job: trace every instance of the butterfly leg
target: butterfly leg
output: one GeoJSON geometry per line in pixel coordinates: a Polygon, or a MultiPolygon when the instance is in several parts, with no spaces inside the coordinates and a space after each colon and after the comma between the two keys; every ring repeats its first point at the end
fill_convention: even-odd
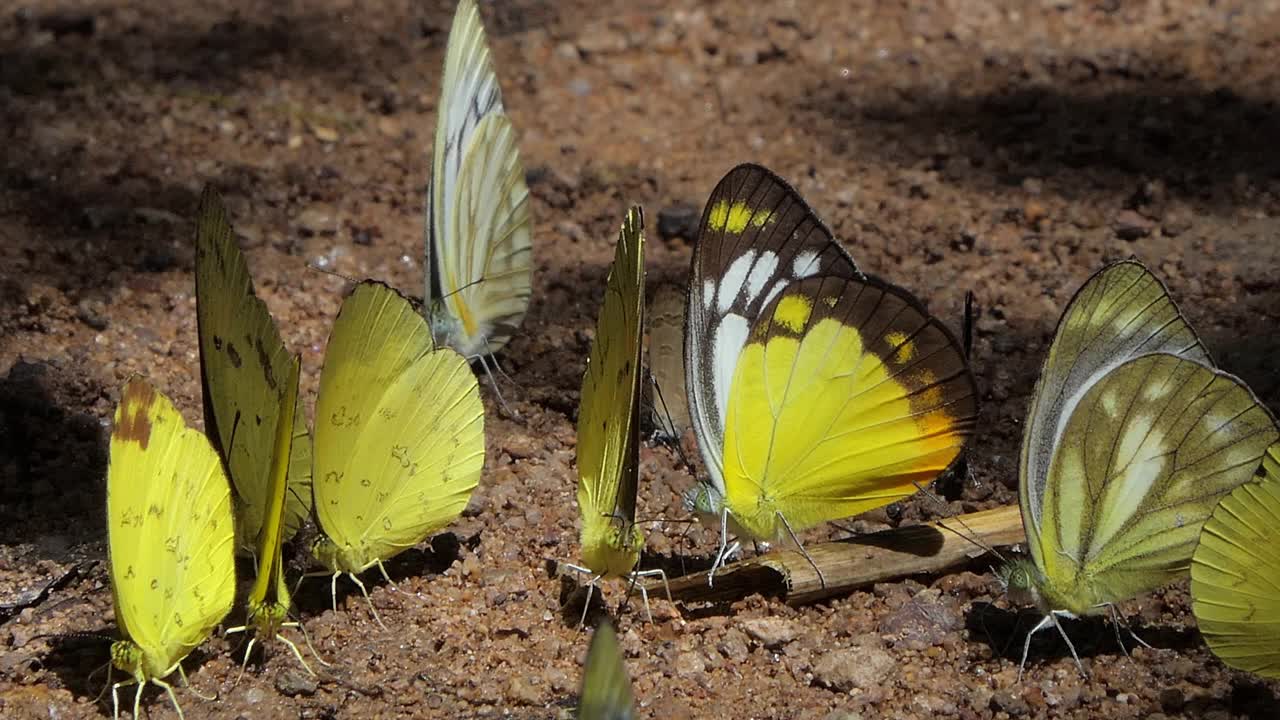
{"type": "Polygon", "coordinates": [[[728,554],[726,551],[728,544],[728,508],[721,508],[721,525],[720,542],[716,558],[708,575],[708,583],[709,587],[714,587],[714,577],[717,571],[725,564],[728,554]]]}
{"type": "Polygon", "coordinates": [[[630,575],[631,580],[634,587],[638,587],[641,593],[649,622],[653,623],[653,618],[650,607],[647,588],[643,584],[638,584],[638,580],[648,577],[658,577],[662,578],[665,591],[669,602],[674,603],[671,595],[667,578],[665,571],[660,568],[649,569],[651,570],[637,571],[633,571],[630,575]]]}
{"type": "MultiPolygon", "coordinates": [[[[354,573],[347,573],[351,580],[358,586],[369,605],[373,616],[379,625],[385,630],[389,629],[382,621],[373,604],[365,586],[354,573]]],[[[335,610],[336,608],[336,594],[335,596],[335,610]]],[[[336,574],[335,576],[335,584],[336,582],[336,574]]]]}
{"type": "Polygon", "coordinates": [[[1120,614],[1114,603],[1104,603],[1098,607],[1106,607],[1110,616],[1118,644],[1127,657],[1131,656],[1123,641],[1121,633],[1122,626],[1136,642],[1147,648],[1152,648],[1152,646],[1136,634],[1120,614]]]}
{"type": "MultiPolygon", "coordinates": [[[[495,395],[504,414],[518,418],[520,417],[507,405],[499,387],[494,373],[490,371],[488,363],[486,359],[487,352],[478,354],[473,358],[479,361],[484,372],[489,381],[495,395]]],[[[505,376],[495,360],[493,365],[497,371],[505,376]]]]}
{"type": "MultiPolygon", "coordinates": [[[[178,702],[172,686],[159,678],[152,678],[151,682],[163,688],[167,693],[178,715],[180,720],[185,720],[185,716],[178,702]]],[[[137,714],[137,702],[135,699],[135,718],[139,717],[137,714]]],[[[140,697],[142,685],[140,683],[138,696],[140,697]]]]}
{"type": "Polygon", "coordinates": [[[1051,612],[1049,617],[1051,617],[1054,625],[1065,642],[1071,653],[1079,671],[1084,678],[1088,678],[1089,676],[1082,663],[1073,644],[1068,636],[1059,620],[1059,613],[1055,612],[1051,612]]]}
{"type": "Polygon", "coordinates": [[[826,588],[825,577],[821,569],[807,552],[787,520],[781,512],[777,512],[777,515],[783,524],[791,538],[805,558],[813,568],[817,574],[822,588],[826,588]]]}
{"type": "MultiPolygon", "coordinates": [[[[119,714],[118,689],[122,687],[126,687],[132,684],[139,682],[135,679],[130,678],[110,685],[113,705],[113,720],[118,720],[119,714]]],[[[138,698],[135,698],[134,717],[138,718],[138,698]]],[[[111,680],[108,677],[108,682],[111,680]]]]}
{"type": "Polygon", "coordinates": [[[296,627],[303,635],[305,642],[319,663],[323,666],[330,667],[331,665],[322,658],[312,644],[304,626],[299,622],[286,622],[281,627],[296,627]]]}
{"type": "Polygon", "coordinates": [[[296,645],[291,641],[280,634],[276,634],[276,639],[287,645],[301,664],[311,675],[315,676],[316,674],[312,668],[307,664],[296,645]]]}
{"type": "MultiPolygon", "coordinates": [[[[250,638],[250,639],[245,650],[240,671],[234,684],[233,687],[239,683],[245,673],[250,655],[257,638],[255,637],[250,638]]],[[[231,629],[226,632],[230,633],[231,629]]]]}
{"type": "Polygon", "coordinates": [[[594,575],[590,569],[565,562],[562,566],[581,575],[586,575],[589,579],[587,585],[587,594],[582,615],[578,627],[580,630],[584,625],[590,606],[592,595],[597,583],[604,577],[604,574],[594,575]]]}
{"type": "Polygon", "coordinates": [[[388,585],[395,591],[399,592],[398,586],[392,581],[387,572],[384,565],[381,560],[377,560],[377,566],[388,585]]]}
{"type": "MultiPolygon", "coordinates": [[[[183,686],[190,692],[199,698],[206,701],[213,701],[217,699],[217,695],[207,696],[200,693],[192,686],[180,662],[175,665],[182,681],[183,686]]],[[[164,685],[156,681],[159,684],[164,685]]]]}

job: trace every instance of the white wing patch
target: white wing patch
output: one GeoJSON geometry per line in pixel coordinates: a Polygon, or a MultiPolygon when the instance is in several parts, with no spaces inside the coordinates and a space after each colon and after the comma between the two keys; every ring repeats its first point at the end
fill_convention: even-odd
{"type": "Polygon", "coordinates": [[[818,253],[812,250],[805,250],[800,253],[794,258],[792,267],[793,273],[796,279],[802,279],[815,274],[820,271],[820,265],[818,262],[818,253]]]}
{"type": "Polygon", "coordinates": [[[701,295],[703,300],[703,304],[708,310],[712,307],[716,300],[716,284],[714,278],[709,278],[704,281],[701,295]]]}
{"type": "Polygon", "coordinates": [[[756,253],[752,251],[748,251],[734,260],[726,270],[716,289],[716,306],[719,314],[727,314],[748,278],[756,253]]]}
{"type": "Polygon", "coordinates": [[[1109,484],[1106,498],[1100,504],[1100,515],[1094,531],[1091,547],[1096,551],[1103,549],[1117,533],[1123,529],[1154,485],[1165,474],[1165,467],[1172,457],[1167,451],[1164,433],[1155,428],[1155,417],[1141,416],[1128,423],[1116,451],[1118,458],[1133,458],[1120,475],[1109,484]]]}
{"type": "Polygon", "coordinates": [[[779,265],[778,255],[771,251],[765,251],[760,254],[759,259],[752,268],[747,279],[746,286],[749,303],[758,297],[774,275],[779,265]]]}
{"type": "MultiPolygon", "coordinates": [[[[723,419],[726,414],[729,393],[739,355],[746,342],[749,332],[749,324],[746,318],[739,315],[730,314],[724,316],[715,332],[713,356],[715,360],[712,381],[718,413],[717,417],[723,419]]],[[[716,448],[717,456],[721,453],[722,448],[716,448]]]]}

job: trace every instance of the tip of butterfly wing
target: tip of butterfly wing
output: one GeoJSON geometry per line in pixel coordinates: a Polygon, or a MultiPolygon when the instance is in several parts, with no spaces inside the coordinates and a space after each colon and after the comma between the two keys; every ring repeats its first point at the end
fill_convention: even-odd
{"type": "Polygon", "coordinates": [[[624,665],[620,647],[613,626],[605,621],[595,630],[586,659],[580,702],[577,715],[579,720],[619,720],[632,717],[634,702],[630,682],[624,665]]]}

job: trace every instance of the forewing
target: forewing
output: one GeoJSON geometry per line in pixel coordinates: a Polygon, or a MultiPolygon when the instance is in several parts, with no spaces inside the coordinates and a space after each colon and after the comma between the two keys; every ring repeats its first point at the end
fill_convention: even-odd
{"type": "Polygon", "coordinates": [[[712,483],[723,492],[724,419],[735,367],[750,330],[764,308],[789,283],[804,276],[831,275],[853,278],[859,275],[852,260],[798,193],[779,177],[760,165],[742,164],[730,171],[713,190],[703,213],[691,263],[690,282],[685,315],[685,373],[692,421],[712,483]]]}
{"type": "Polygon", "coordinates": [[[1033,400],[1024,434],[1020,470],[1020,503],[1032,553],[1038,552],[1037,535],[1042,524],[1043,495],[1049,466],[1071,414],[1086,392],[1107,373],[1133,357],[1155,352],[1168,353],[1210,365],[1209,355],[1158,279],[1137,261],[1123,261],[1108,265],[1089,279],[1070,301],[1060,320],[1034,392],[1033,400]]]}
{"type": "Polygon", "coordinates": [[[483,412],[476,380],[464,358],[449,349],[434,349],[426,322],[407,300],[381,283],[362,282],[344,302],[331,334],[317,400],[315,458],[315,506],[322,530],[339,546],[361,547],[369,558],[384,560],[419,541],[460,514],[477,483],[484,460],[483,412]]]}
{"type": "Polygon", "coordinates": [[[1280,446],[1272,446],[1264,456],[1261,467],[1262,476],[1239,487],[1221,501],[1203,528],[1191,565],[1191,591],[1193,606],[1201,634],[1215,654],[1230,666],[1274,679],[1280,678],[1280,446]]]}
{"type": "Polygon", "coordinates": [[[150,667],[169,668],[207,638],[213,627],[230,611],[234,596],[234,530],[230,488],[217,454],[203,435],[188,427],[172,403],[143,380],[135,377],[124,386],[116,413],[110,444],[107,489],[109,552],[117,620],[124,632],[146,653],[150,667]]]}
{"type": "Polygon", "coordinates": [[[973,432],[977,411],[975,386],[958,343],[949,331],[905,291],[874,279],[825,276],[796,281],[771,302],[754,328],[737,366],[729,406],[725,445],[725,479],[729,508],[747,529],[767,527],[780,511],[794,530],[862,512],[907,496],[950,465],[973,432]]]}
{"type": "Polygon", "coordinates": [[[1091,385],[1070,418],[1049,472],[1039,544],[1041,568],[1050,581],[1066,588],[1077,577],[1089,578],[1101,602],[1122,600],[1164,584],[1186,570],[1203,525],[1221,497],[1252,478],[1267,448],[1279,437],[1272,417],[1242,382],[1228,374],[1174,355],[1159,353],[1131,359],[1091,385]]]}
{"type": "Polygon", "coordinates": [[[457,321],[463,336],[452,343],[463,354],[493,353],[500,349],[521,324],[531,296],[531,221],[529,213],[528,189],[518,156],[513,126],[505,115],[492,114],[483,118],[472,137],[458,181],[459,190],[450,209],[450,230],[436,248],[444,305],[457,321]]]}
{"type": "Polygon", "coordinates": [[[634,716],[634,700],[631,687],[615,632],[606,620],[594,632],[585,663],[582,688],[577,716],[581,720],[628,720],[634,716]]]}
{"type": "Polygon", "coordinates": [[[685,300],[685,291],[673,285],[663,285],[655,292],[647,317],[648,329],[647,360],[653,386],[651,405],[653,425],[669,438],[678,439],[688,430],[691,424],[685,386],[684,357],[682,352],[685,300]]]}
{"type": "Polygon", "coordinates": [[[640,376],[641,332],[644,305],[643,214],[637,205],[628,211],[620,231],[582,387],[577,432],[578,439],[579,507],[585,519],[588,515],[619,517],[628,528],[634,522],[638,474],[638,423],[640,376]]]}
{"type": "Polygon", "coordinates": [[[498,351],[521,322],[527,308],[531,278],[531,224],[528,208],[528,193],[511,123],[505,115],[500,92],[480,14],[473,0],[464,0],[458,4],[449,38],[433,154],[433,168],[427,204],[427,307],[430,312],[439,298],[461,329],[463,337],[449,339],[464,354],[498,351]]]}
{"type": "MultiPolygon", "coordinates": [[[[264,303],[256,294],[245,260],[239,249],[221,199],[212,187],[206,187],[199,203],[196,234],[196,298],[206,425],[211,439],[225,459],[234,486],[240,547],[245,553],[253,550],[269,500],[273,442],[284,381],[292,360],[264,303]]],[[[284,540],[291,538],[310,511],[310,463],[296,463],[290,477],[292,499],[284,523],[284,540]]],[[[305,421],[296,427],[300,435],[306,435],[305,421]]],[[[305,441],[298,450],[304,452],[305,441]]]]}

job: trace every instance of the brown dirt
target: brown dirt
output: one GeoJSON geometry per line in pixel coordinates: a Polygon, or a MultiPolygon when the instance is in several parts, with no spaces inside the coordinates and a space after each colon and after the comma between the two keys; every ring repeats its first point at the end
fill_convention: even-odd
{"type": "MultiPolygon", "coordinates": [[[[1223,366],[1243,376],[1274,409],[1280,399],[1276,335],[1280,222],[1277,14],[1256,2],[890,2],[722,3],[523,0],[484,6],[506,99],[532,181],[537,268],[530,316],[501,359],[514,381],[505,391],[520,420],[498,413],[487,386],[489,461],[472,509],[445,535],[391,564],[398,592],[371,575],[373,601],[393,629],[379,630],[361,597],[344,584],[334,613],[323,581],[306,586],[297,601],[318,650],[335,665],[311,684],[279,645],[236,685],[238,639],[213,639],[185,663],[195,687],[217,702],[178,691],[188,717],[562,717],[572,705],[588,637],[559,611],[560,588],[544,561],[577,559],[573,422],[578,388],[616,227],[627,203],[644,203],[651,216],[682,203],[697,207],[731,164],[757,159],[794,181],[864,267],[908,287],[957,324],[965,289],[980,300],[975,361],[985,404],[968,480],[943,488],[955,511],[1013,500],[1022,417],[1054,322],[1073,289],[1105,260],[1138,255],[1165,279],[1223,366]]],[[[105,642],[33,639],[43,633],[114,632],[103,535],[105,432],[118,389],[131,373],[147,373],[195,421],[200,409],[189,219],[204,181],[224,191],[262,293],[292,347],[302,350],[308,406],[344,281],[305,267],[316,263],[348,276],[382,278],[417,295],[422,282],[421,211],[450,2],[279,3],[230,0],[191,6],[67,1],[36,6],[0,2],[0,410],[0,604],[18,601],[75,566],[79,571],[0,626],[0,715],[7,717],[101,717],[105,642]]],[[[1280,686],[1224,669],[1198,639],[1184,584],[1122,605],[1152,649],[1124,657],[1107,626],[1090,619],[1069,626],[1093,676],[1080,681],[1061,642],[1042,635],[1021,685],[1015,679],[1022,632],[982,563],[970,573],[892,583],[799,611],[756,596],[728,606],[678,608],[657,601],[653,625],[632,609],[617,618],[642,717],[1275,717],[1280,686]]],[[[707,558],[714,537],[695,528],[684,541],[678,495],[692,480],[667,449],[644,450],[641,514],[668,519],[649,530],[649,550],[670,567],[707,558]]],[[[655,237],[648,256],[653,280],[677,280],[686,268],[688,241],[655,237]]],[[[939,513],[920,500],[854,524],[867,529],[939,513]]],[[[163,695],[147,692],[150,717],[174,717],[163,695]]]]}

